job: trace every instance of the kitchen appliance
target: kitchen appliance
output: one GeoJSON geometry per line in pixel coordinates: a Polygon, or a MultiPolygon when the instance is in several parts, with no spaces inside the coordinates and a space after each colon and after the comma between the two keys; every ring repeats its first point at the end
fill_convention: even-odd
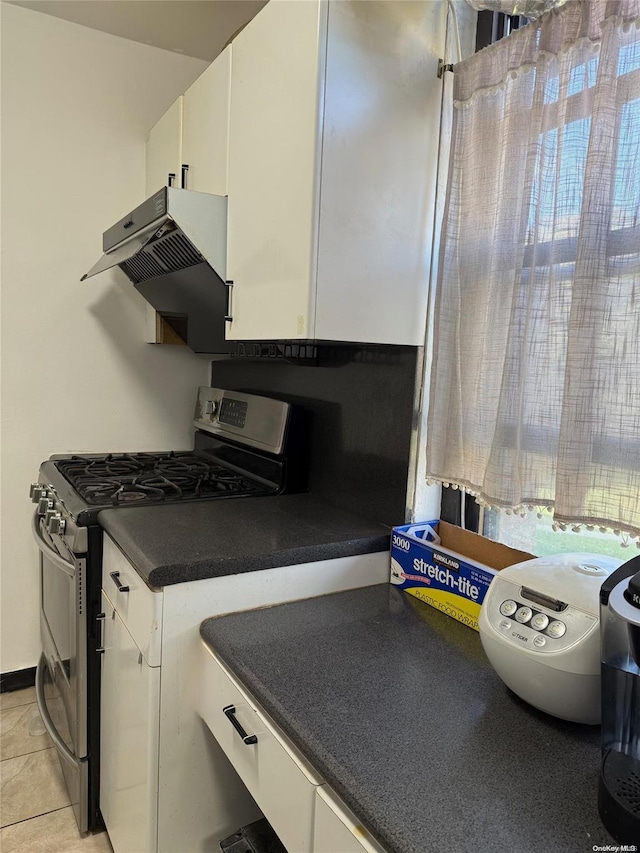
{"type": "Polygon", "coordinates": [[[285,402],[260,396],[204,387],[199,388],[193,424],[196,430],[193,450],[181,452],[56,455],[41,465],[38,482],[31,485],[31,499],[37,504],[32,523],[34,537],[40,551],[40,620],[43,651],[36,673],[36,697],[42,720],[56,747],[80,832],[102,827],[98,801],[100,677],[100,595],[102,564],[102,530],[98,523],[98,513],[105,508],[153,505],[161,503],[269,496],[305,489],[306,462],[303,413],[285,402]]]}
{"type": "Polygon", "coordinates": [[[505,568],[492,581],[480,612],[479,629],[483,648],[497,673],[511,690],[534,707],[560,718],[590,724],[600,723],[600,674],[599,591],[604,580],[622,564],[620,560],[591,553],[568,553],[528,560],[505,568]]]}
{"type": "Polygon", "coordinates": [[[604,582],[600,593],[602,658],[602,724],[601,735],[603,756],[599,785],[598,803],[600,816],[605,827],[618,842],[631,845],[640,842],[640,557],[636,557],[623,565],[604,582]]]}
{"type": "Polygon", "coordinates": [[[164,186],[156,193],[102,234],[104,256],[81,278],[81,281],[118,265],[138,290],[193,351],[211,354],[229,352],[225,342],[225,318],[229,318],[228,300],[232,283],[226,281],[227,197],[164,186]]]}

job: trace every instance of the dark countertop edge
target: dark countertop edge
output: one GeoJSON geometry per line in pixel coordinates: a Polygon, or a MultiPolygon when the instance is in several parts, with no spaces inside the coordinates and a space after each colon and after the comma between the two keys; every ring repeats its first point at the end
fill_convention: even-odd
{"type": "MultiPolygon", "coordinates": [[[[251,697],[258,707],[263,709],[296,749],[314,769],[326,784],[330,786],[347,807],[363,825],[380,846],[388,853],[402,853],[403,848],[399,848],[389,839],[375,831],[377,819],[375,814],[353,794],[360,782],[351,778],[348,772],[338,777],[332,768],[336,758],[314,738],[309,739],[309,731],[300,732],[294,714],[275,697],[250,665],[233,657],[229,658],[225,649],[216,647],[205,635],[208,625],[222,619],[233,618],[234,614],[221,614],[201,621],[199,632],[202,641],[223,664],[226,669],[239,683],[244,691],[251,697]]],[[[515,704],[522,704],[528,712],[540,713],[546,720],[546,715],[533,709],[514,695],[515,704]]],[[[345,594],[346,590],[322,595],[318,600],[345,594]]],[[[269,610],[274,606],[255,608],[251,614],[258,615],[260,611],[269,610]]],[[[387,589],[390,585],[386,582],[373,586],[387,589]]],[[[301,602],[291,601],[275,607],[294,605],[301,602]]],[[[616,845],[612,839],[600,843],[616,845]]]]}
{"type": "Polygon", "coordinates": [[[390,533],[379,536],[358,538],[297,547],[279,551],[252,555],[248,557],[216,559],[210,556],[196,563],[191,563],[188,571],[184,569],[184,564],[170,564],[159,566],[151,570],[148,574],[137,565],[134,558],[124,550],[121,544],[114,540],[150,586],[155,589],[179,583],[229,576],[320,561],[390,551],[390,533]]]}

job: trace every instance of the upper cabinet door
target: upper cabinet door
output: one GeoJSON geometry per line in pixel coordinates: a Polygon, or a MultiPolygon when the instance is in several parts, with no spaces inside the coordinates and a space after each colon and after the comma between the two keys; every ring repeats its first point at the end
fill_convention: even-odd
{"type": "Polygon", "coordinates": [[[180,169],[182,162],[182,132],[183,96],[180,96],[150,131],[146,149],[146,191],[147,197],[168,184],[170,173],[175,175],[174,186],[180,186],[180,169]]]}
{"type": "Polygon", "coordinates": [[[227,196],[227,179],[229,108],[231,65],[231,45],[222,52],[190,87],[183,96],[182,139],[182,163],[188,165],[186,189],[227,196]]]}
{"type": "Polygon", "coordinates": [[[302,339],[314,337],[318,199],[321,131],[321,112],[327,20],[327,3],[323,0],[300,2],[270,1],[235,39],[233,45],[229,139],[229,183],[227,277],[234,282],[231,309],[233,320],[226,325],[228,339],[302,339]]]}
{"type": "Polygon", "coordinates": [[[330,2],[325,87],[319,227],[315,338],[388,344],[423,345],[425,337],[427,298],[431,265],[442,88],[438,75],[438,58],[444,56],[447,2],[357,2],[330,2]]]}
{"type": "Polygon", "coordinates": [[[363,2],[356,0],[271,0],[234,40],[231,83],[227,278],[233,281],[228,340],[308,339],[420,346],[424,341],[431,258],[442,83],[437,75],[438,57],[444,56],[447,4],[442,0],[427,3],[363,2]]]}

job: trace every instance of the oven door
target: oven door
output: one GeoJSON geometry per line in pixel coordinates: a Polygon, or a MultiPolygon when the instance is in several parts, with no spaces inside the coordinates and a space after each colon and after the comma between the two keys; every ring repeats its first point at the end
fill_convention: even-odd
{"type": "Polygon", "coordinates": [[[61,539],[57,545],[44,529],[42,518],[36,513],[33,519],[33,533],[40,552],[40,621],[43,652],[36,672],[36,698],[43,722],[58,752],[63,772],[80,831],[86,831],[88,823],[87,700],[87,671],[86,615],[83,600],[86,560],[65,550],[61,539]]]}

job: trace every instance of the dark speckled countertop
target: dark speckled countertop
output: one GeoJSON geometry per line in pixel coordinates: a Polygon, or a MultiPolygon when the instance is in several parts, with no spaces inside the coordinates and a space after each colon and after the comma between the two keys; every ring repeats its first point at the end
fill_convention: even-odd
{"type": "Polygon", "coordinates": [[[599,728],[563,722],[530,708],[507,690],[487,661],[477,633],[388,584],[212,619],[203,622],[201,635],[389,853],[494,853],[547,853],[589,853],[596,844],[612,844],[598,817],[599,728]]]}
{"type": "Polygon", "coordinates": [[[155,588],[173,584],[252,571],[389,550],[390,528],[316,499],[310,493],[271,497],[246,498],[102,510],[99,515],[99,523],[115,541],[148,584],[155,588]]]}

